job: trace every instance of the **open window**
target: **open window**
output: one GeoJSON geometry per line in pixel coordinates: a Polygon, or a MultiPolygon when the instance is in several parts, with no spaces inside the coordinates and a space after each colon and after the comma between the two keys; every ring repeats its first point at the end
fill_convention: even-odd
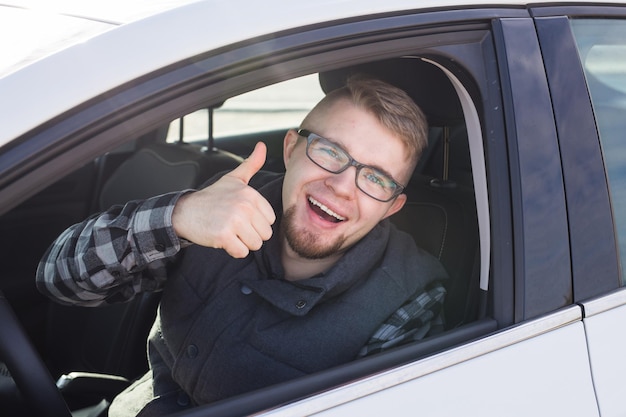
{"type": "MultiPolygon", "coordinates": [[[[445,307],[446,331],[442,334],[371,356],[315,375],[247,394],[250,404],[270,406],[281,398],[285,401],[335,386],[422,357],[495,330],[497,325],[488,316],[487,295],[489,288],[491,245],[491,232],[482,123],[467,81],[463,82],[456,73],[433,57],[415,54],[340,67],[317,74],[322,90],[327,93],[343,85],[350,74],[363,73],[382,79],[407,91],[426,114],[429,122],[429,142],[406,190],[408,201],[404,208],[391,219],[401,229],[411,234],[418,245],[440,259],[451,278],[447,286],[448,294],[445,307]]],[[[203,408],[210,415],[234,415],[254,410],[232,399],[203,408]]],[[[250,144],[265,137],[261,134],[250,137],[250,144]]],[[[228,147],[228,136],[220,142],[228,147]]]]}
{"type": "MultiPolygon", "coordinates": [[[[209,56],[202,63],[207,70],[201,81],[180,79],[175,69],[171,78],[182,86],[173,101],[164,92],[156,91],[147,111],[139,112],[120,110],[131,133],[120,140],[121,123],[110,115],[101,116],[108,123],[93,136],[79,138],[93,158],[82,160],[79,168],[1,218],[0,227],[5,236],[23,236],[25,227],[34,251],[15,253],[24,269],[14,271],[20,290],[6,292],[14,298],[21,298],[25,280],[32,280],[36,263],[50,241],[70,224],[110,205],[177,189],[196,187],[215,174],[235,167],[260,139],[268,145],[269,155],[265,169],[282,172],[282,142],[286,129],[296,128],[308,110],[327,92],[341,85],[349,74],[362,71],[406,90],[426,114],[430,124],[429,143],[406,191],[409,203],[391,220],[414,237],[418,245],[440,259],[451,277],[445,309],[446,331],[442,334],[297,380],[246,395],[247,401],[235,399],[205,407],[203,415],[252,413],[425,357],[496,330],[489,302],[492,233],[484,143],[487,111],[478,106],[482,98],[493,93],[475,73],[489,72],[484,56],[493,53],[488,30],[472,25],[468,30],[442,34],[434,31],[401,39],[390,48],[386,37],[363,49],[359,45],[322,51],[304,48],[282,63],[265,56],[253,67],[222,66],[223,57],[209,56]],[[48,218],[46,234],[36,238],[40,218],[48,218]],[[65,210],[73,188],[82,191],[71,200],[71,211],[65,210]],[[278,107],[269,107],[267,96],[274,95],[278,107]]],[[[158,293],[137,298],[131,304],[76,313],[76,309],[47,304],[28,288],[29,297],[38,311],[20,311],[55,376],[75,370],[115,374],[134,380],[145,370],[145,339],[158,305],[158,293]]],[[[85,398],[77,398],[74,405],[84,405],[85,398]]]]}

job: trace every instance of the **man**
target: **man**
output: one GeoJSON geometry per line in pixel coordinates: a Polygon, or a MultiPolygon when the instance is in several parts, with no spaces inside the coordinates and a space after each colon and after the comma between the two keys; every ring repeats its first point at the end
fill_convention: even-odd
{"type": "Polygon", "coordinates": [[[174,193],[115,207],[65,231],[46,253],[36,276],[40,290],[61,302],[86,305],[97,305],[128,300],[139,292],[163,289],[161,305],[149,339],[150,372],[114,400],[109,416],[158,415],[179,410],[181,406],[207,403],[342,364],[357,357],[379,326],[414,293],[423,293],[428,284],[446,277],[439,261],[416,248],[411,237],[395,229],[386,218],[400,210],[406,201],[402,184],[407,184],[426,141],[427,128],[423,114],[405,93],[379,80],[351,78],[346,86],[327,95],[307,116],[298,131],[290,130],[284,138],[285,176],[259,172],[265,160],[266,147],[260,142],[246,161],[211,185],[199,191],[174,193]]]}

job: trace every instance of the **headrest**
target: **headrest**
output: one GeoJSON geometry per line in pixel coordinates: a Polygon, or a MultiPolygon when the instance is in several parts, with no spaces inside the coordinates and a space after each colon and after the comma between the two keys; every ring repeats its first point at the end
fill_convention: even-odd
{"type": "Polygon", "coordinates": [[[450,126],[464,121],[461,105],[456,92],[448,77],[436,66],[420,59],[407,57],[367,63],[320,73],[319,77],[321,86],[325,93],[344,86],[348,77],[358,73],[367,75],[377,78],[404,90],[416,103],[420,107],[427,117],[430,126],[450,126]]]}

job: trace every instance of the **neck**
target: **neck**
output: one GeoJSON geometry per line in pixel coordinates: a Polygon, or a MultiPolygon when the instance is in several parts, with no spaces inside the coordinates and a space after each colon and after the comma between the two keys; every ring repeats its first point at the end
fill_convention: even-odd
{"type": "Polygon", "coordinates": [[[305,279],[327,271],[337,262],[342,255],[339,253],[333,256],[321,259],[310,259],[304,258],[295,253],[286,241],[283,241],[281,258],[286,280],[295,281],[305,279]]]}

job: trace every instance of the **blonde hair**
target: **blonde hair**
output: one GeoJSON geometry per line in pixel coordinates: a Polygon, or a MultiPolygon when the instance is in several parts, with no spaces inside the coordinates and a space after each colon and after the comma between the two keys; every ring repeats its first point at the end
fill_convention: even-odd
{"type": "Polygon", "coordinates": [[[322,114],[341,99],[348,99],[357,107],[373,114],[383,126],[393,133],[402,141],[409,153],[409,161],[415,166],[422,152],[427,145],[428,137],[428,125],[425,115],[405,91],[380,80],[360,75],[356,75],[349,78],[345,86],[330,92],[318,103],[304,120],[301,125],[306,126],[311,119],[322,114]]]}

